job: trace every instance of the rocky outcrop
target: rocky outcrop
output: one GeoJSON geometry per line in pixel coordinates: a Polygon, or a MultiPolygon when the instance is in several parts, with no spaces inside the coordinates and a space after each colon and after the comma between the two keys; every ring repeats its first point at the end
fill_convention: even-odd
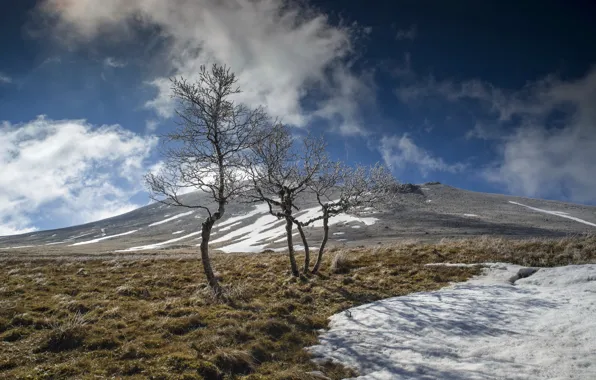
{"type": "Polygon", "coordinates": [[[518,273],[510,278],[509,281],[511,284],[515,284],[516,281],[520,279],[529,277],[535,273],[540,269],[537,268],[523,268],[518,271],[518,273]]]}

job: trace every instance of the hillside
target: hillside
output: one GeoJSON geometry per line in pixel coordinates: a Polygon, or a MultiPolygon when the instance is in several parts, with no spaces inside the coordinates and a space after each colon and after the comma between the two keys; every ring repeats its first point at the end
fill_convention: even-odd
{"type": "MultiPolygon", "coordinates": [[[[596,231],[596,207],[566,203],[468,191],[440,184],[426,184],[407,188],[393,208],[379,212],[364,209],[357,215],[340,215],[331,220],[331,246],[347,246],[370,245],[395,239],[412,238],[423,240],[438,240],[444,237],[463,237],[481,235],[524,238],[529,237],[560,237],[575,234],[588,234],[596,231]]],[[[200,223],[204,215],[199,211],[155,203],[122,215],[91,223],[62,229],[36,232],[23,235],[0,237],[0,257],[16,257],[25,251],[28,255],[109,254],[129,255],[166,249],[190,248],[198,244],[200,223]]],[[[234,203],[228,206],[226,215],[214,228],[211,246],[223,252],[261,252],[268,249],[283,250],[285,244],[283,222],[268,214],[265,205],[234,203]]],[[[300,219],[317,212],[316,204],[310,201],[296,214],[300,219]]],[[[307,229],[311,242],[316,243],[320,236],[320,229],[315,226],[307,229]]],[[[187,201],[200,203],[202,194],[192,193],[184,196],[187,201]]]]}

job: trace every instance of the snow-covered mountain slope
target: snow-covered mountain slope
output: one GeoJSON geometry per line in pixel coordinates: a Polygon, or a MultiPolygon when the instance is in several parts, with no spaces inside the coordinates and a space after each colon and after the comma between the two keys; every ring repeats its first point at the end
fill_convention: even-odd
{"type": "Polygon", "coordinates": [[[440,290],[387,299],[353,308],[332,316],[329,330],[322,334],[319,345],[311,347],[310,351],[320,360],[333,360],[358,370],[361,380],[438,379],[596,379],[596,294],[596,265],[581,265],[539,269],[536,273],[512,284],[508,281],[521,267],[508,264],[491,264],[482,276],[440,290]]]}
{"type": "MultiPolygon", "coordinates": [[[[339,215],[331,221],[330,245],[353,245],[372,244],[397,238],[439,239],[443,237],[482,235],[514,236],[518,237],[541,236],[552,237],[596,232],[596,207],[467,191],[440,184],[425,184],[404,193],[392,208],[381,212],[363,210],[357,215],[339,215]]],[[[155,203],[116,217],[68,228],[12,236],[0,237],[0,257],[17,255],[24,250],[42,252],[137,252],[197,246],[200,239],[199,229],[206,212],[199,209],[188,209],[155,203]]],[[[235,203],[228,205],[225,217],[214,227],[211,246],[224,252],[260,252],[267,249],[280,250],[285,246],[283,222],[270,215],[264,205],[235,203]]],[[[314,199],[304,205],[297,216],[305,219],[317,212],[314,199]]],[[[306,230],[314,245],[321,239],[321,229],[316,225],[306,230]]],[[[186,201],[199,203],[205,194],[193,193],[184,196],[186,201]]]]}

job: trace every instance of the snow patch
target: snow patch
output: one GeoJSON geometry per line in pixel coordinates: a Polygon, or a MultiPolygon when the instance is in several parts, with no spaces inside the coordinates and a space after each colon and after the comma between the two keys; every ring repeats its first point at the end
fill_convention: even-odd
{"type": "MultiPolygon", "coordinates": [[[[238,240],[231,244],[217,249],[227,253],[234,252],[244,252],[251,253],[260,252],[268,245],[270,240],[277,238],[281,235],[285,234],[285,225],[278,225],[278,223],[286,223],[269,213],[258,218],[254,223],[235,230],[213,241],[214,244],[232,241],[237,238],[238,240]]],[[[260,205],[255,208],[257,212],[252,214],[262,214],[264,209],[268,213],[268,205],[260,205]]]]}
{"type": "MultiPolygon", "coordinates": [[[[278,243],[287,242],[287,238],[285,236],[282,238],[274,241],[273,243],[278,243]]],[[[300,235],[298,234],[300,233],[296,232],[291,236],[295,236],[300,235]]]]}
{"type": "Polygon", "coordinates": [[[522,206],[535,211],[553,215],[565,218],[579,222],[588,225],[596,227],[596,224],[586,221],[582,219],[570,216],[566,212],[546,210],[529,206],[519,203],[511,201],[509,201],[509,203],[517,205],[522,206]]]}
{"type": "MultiPolygon", "coordinates": [[[[281,247],[283,248],[278,248],[272,249],[272,251],[277,252],[282,252],[287,251],[288,248],[286,247],[281,247]]],[[[304,250],[304,246],[300,245],[295,245],[293,246],[295,251],[302,251],[304,250]]]]}
{"type": "MultiPolygon", "coordinates": [[[[370,217],[358,217],[353,215],[347,214],[341,214],[334,216],[329,219],[329,225],[334,225],[334,224],[355,222],[364,224],[368,226],[372,225],[378,221],[378,218],[370,217]]],[[[320,215],[320,207],[315,207],[306,209],[297,214],[297,219],[303,222],[316,217],[320,215]]],[[[318,228],[323,227],[323,220],[319,220],[308,226],[311,227],[318,228]]]]}
{"type": "Polygon", "coordinates": [[[188,211],[190,212],[181,213],[163,220],[161,221],[155,222],[149,225],[148,227],[150,227],[163,224],[174,220],[182,217],[190,215],[194,213],[194,211],[188,211]]]}
{"type": "Polygon", "coordinates": [[[218,232],[223,232],[227,231],[236,226],[243,223],[241,222],[243,221],[239,221],[232,224],[228,225],[225,227],[219,229],[218,232]]]}
{"type": "Polygon", "coordinates": [[[356,378],[361,380],[440,379],[596,379],[596,264],[542,269],[530,277],[518,280],[514,286],[506,281],[522,267],[507,264],[495,263],[489,265],[484,274],[465,282],[432,292],[425,292],[392,298],[357,307],[330,317],[330,330],[320,336],[321,344],[308,348],[319,361],[330,359],[356,369],[362,375],[356,378]]]}
{"type": "MultiPolygon", "coordinates": [[[[235,217],[219,225],[228,224],[234,219],[230,227],[249,217],[261,215],[254,223],[237,229],[213,241],[213,244],[231,242],[233,243],[217,249],[227,253],[236,252],[245,252],[249,253],[260,252],[264,250],[266,246],[272,243],[280,243],[285,241],[285,236],[283,239],[279,238],[285,235],[285,221],[269,214],[269,207],[265,204],[256,206],[252,211],[244,215],[235,217]]],[[[347,214],[340,214],[329,219],[329,225],[352,223],[354,222],[363,224],[368,226],[373,224],[379,219],[372,217],[358,217],[347,214]]],[[[296,218],[301,221],[305,221],[320,215],[320,207],[315,207],[303,210],[296,214],[296,218]]],[[[323,221],[319,219],[308,227],[319,228],[323,226],[323,221]]],[[[360,225],[354,227],[360,228],[360,225]]]]}
{"type": "Polygon", "coordinates": [[[176,231],[171,234],[174,235],[175,235],[183,233],[185,230],[179,230],[181,231],[176,231]]]}
{"type": "Polygon", "coordinates": [[[85,245],[99,242],[105,240],[114,238],[131,234],[136,232],[139,230],[133,230],[124,233],[102,237],[91,240],[80,242],[75,243],[70,245],[71,246],[85,245]]]}
{"type": "Polygon", "coordinates": [[[480,265],[482,264],[474,264],[456,263],[427,263],[429,264],[425,264],[425,266],[436,266],[455,267],[475,267],[480,265]]]}
{"type": "Polygon", "coordinates": [[[269,213],[268,205],[259,205],[253,209],[253,210],[242,215],[232,217],[216,225],[215,227],[224,227],[231,224],[238,224],[236,223],[242,221],[245,219],[251,218],[251,217],[263,214],[269,213]]]}
{"type": "Polygon", "coordinates": [[[478,217],[478,215],[474,214],[463,214],[463,216],[468,217],[478,217]]]}
{"type": "Polygon", "coordinates": [[[200,234],[202,233],[199,231],[184,236],[158,243],[142,246],[133,247],[123,250],[118,250],[115,252],[127,252],[143,250],[147,250],[158,249],[166,245],[180,241],[200,234]]]}
{"type": "Polygon", "coordinates": [[[72,236],[67,239],[69,240],[73,240],[83,237],[93,234],[94,233],[93,231],[91,232],[75,236],[72,236]]]}

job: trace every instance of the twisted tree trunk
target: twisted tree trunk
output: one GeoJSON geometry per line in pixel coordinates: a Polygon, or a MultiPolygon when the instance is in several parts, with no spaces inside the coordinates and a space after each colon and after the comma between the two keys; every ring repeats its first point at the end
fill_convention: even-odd
{"type": "Polygon", "coordinates": [[[212,218],[208,218],[208,220],[202,223],[201,237],[202,237],[200,246],[201,258],[205,274],[209,285],[217,297],[221,295],[221,288],[217,279],[214,274],[211,264],[211,261],[209,256],[208,247],[211,231],[213,226],[215,222],[212,218]]]}
{"type": "Polygon", "coordinates": [[[299,277],[299,272],[295,258],[293,243],[292,230],[293,223],[291,217],[286,217],[286,231],[288,247],[289,256],[290,260],[292,275],[296,277],[299,277]]]}
{"type": "Polygon", "coordinates": [[[303,273],[308,275],[310,264],[310,255],[308,242],[304,232],[303,229],[302,225],[298,222],[296,222],[296,225],[301,237],[301,239],[303,243],[305,254],[303,273]]]}
{"type": "Polygon", "coordinates": [[[328,222],[329,220],[329,214],[327,209],[325,207],[324,211],[323,222],[324,236],[318,251],[317,259],[313,268],[312,275],[318,273],[322,260],[325,247],[328,240],[329,226],[328,222]]]}

